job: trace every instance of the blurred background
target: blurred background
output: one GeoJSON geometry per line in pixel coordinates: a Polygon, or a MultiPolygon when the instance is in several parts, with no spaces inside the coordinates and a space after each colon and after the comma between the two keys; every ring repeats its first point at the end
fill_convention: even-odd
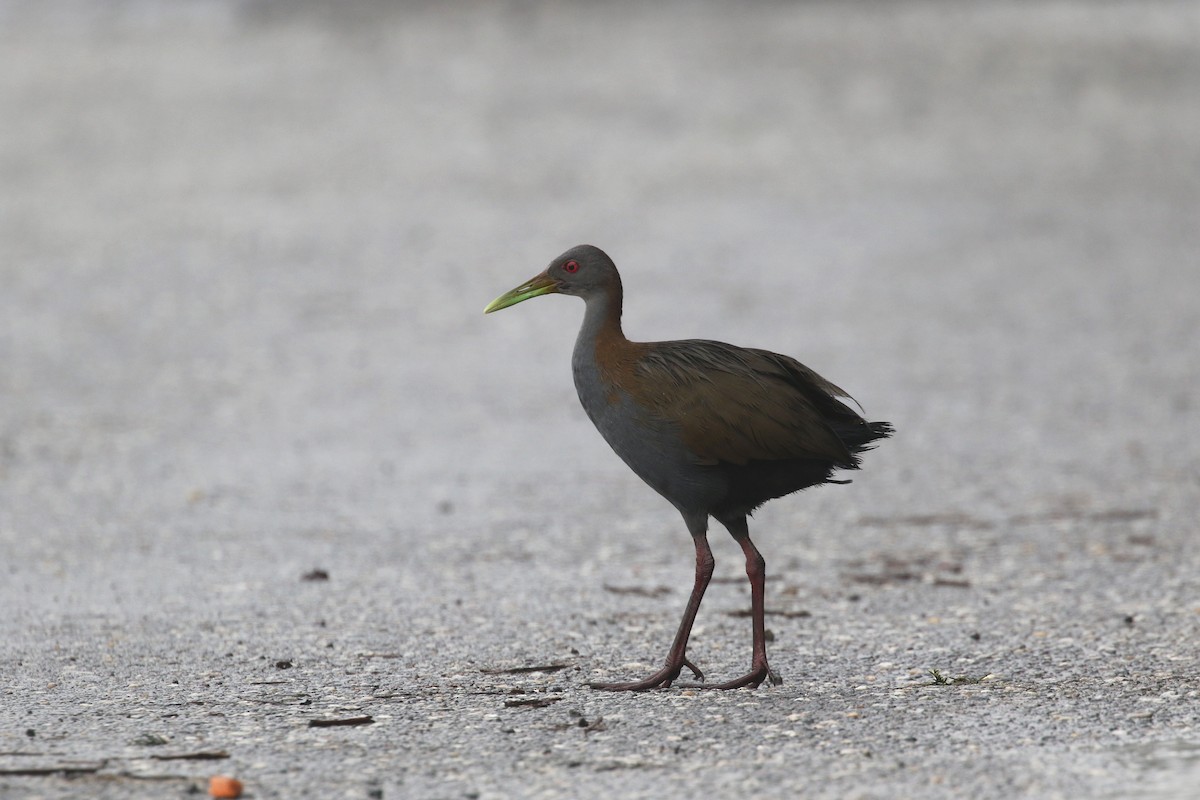
{"type": "MultiPolygon", "coordinates": [[[[853,393],[872,419],[892,420],[898,434],[869,456],[853,487],[825,489],[765,507],[752,528],[769,564],[798,566],[798,585],[839,595],[838,569],[905,544],[964,557],[971,580],[1002,593],[995,605],[1062,620],[1103,599],[1098,616],[1155,612],[1179,625],[1195,602],[1194,523],[1200,500],[1200,5],[1188,0],[1088,2],[277,2],[246,0],[0,0],[0,595],[10,647],[35,659],[41,642],[139,615],[146,596],[170,619],[286,619],[296,577],[317,563],[364,590],[337,596],[347,636],[398,636],[398,619],[437,618],[444,624],[389,668],[445,672],[477,655],[543,658],[566,647],[551,629],[620,601],[598,587],[631,579],[682,587],[654,611],[654,635],[589,640],[603,659],[657,656],[692,568],[679,517],[614,458],[577,406],[568,363],[582,309],[573,298],[546,298],[484,318],[482,307],[578,242],[603,247],[623,270],[626,332],[635,339],[707,337],[791,354],[853,393]],[[1157,541],[1156,555],[1107,562],[1130,534],[1157,541]],[[495,626],[490,639],[463,641],[460,617],[495,626]],[[1083,553],[1101,560],[1075,571],[1061,564],[1083,553]]],[[[879,594],[877,619],[919,608],[926,600],[879,594]]],[[[720,543],[721,575],[741,575],[735,547],[720,543]]]]}
{"type": "Polygon", "coordinates": [[[1193,450],[1173,445],[1185,424],[1194,432],[1200,189],[1200,104],[1196,99],[1200,13],[1191,2],[1083,3],[645,3],[97,2],[0,2],[0,268],[3,279],[3,429],[8,456],[55,450],[7,476],[34,492],[61,490],[62,479],[37,472],[70,461],[78,501],[147,503],[141,479],[117,476],[134,461],[181,496],[230,484],[295,497],[297,485],[363,492],[362,468],[382,495],[419,476],[423,505],[467,474],[535,459],[557,475],[579,451],[620,473],[576,408],[567,364],[580,310],[558,297],[484,320],[480,308],[576,242],[605,247],[626,275],[628,333],[635,339],[710,337],[791,353],[852,391],[874,417],[899,418],[905,470],[920,470],[933,497],[968,476],[996,487],[1013,461],[1039,460],[1039,486],[1081,469],[1108,492],[1158,466],[1196,466],[1193,450]],[[545,447],[546,425],[573,446],[545,447]]]}

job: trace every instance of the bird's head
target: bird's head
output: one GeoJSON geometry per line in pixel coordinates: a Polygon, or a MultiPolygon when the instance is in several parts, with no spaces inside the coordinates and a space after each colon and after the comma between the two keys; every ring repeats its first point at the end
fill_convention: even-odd
{"type": "Polygon", "coordinates": [[[585,299],[608,291],[614,286],[620,287],[620,280],[614,263],[602,250],[590,245],[579,245],[556,257],[543,272],[521,285],[495,299],[485,308],[484,313],[488,313],[511,306],[533,297],[553,293],[559,293],[579,296],[585,299]]]}

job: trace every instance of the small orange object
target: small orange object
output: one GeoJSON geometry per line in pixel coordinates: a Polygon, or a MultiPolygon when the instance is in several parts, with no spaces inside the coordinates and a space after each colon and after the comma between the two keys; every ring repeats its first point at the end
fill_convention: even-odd
{"type": "Polygon", "coordinates": [[[243,784],[239,781],[231,777],[218,775],[210,777],[209,792],[213,798],[226,799],[232,799],[241,797],[243,789],[243,784]]]}

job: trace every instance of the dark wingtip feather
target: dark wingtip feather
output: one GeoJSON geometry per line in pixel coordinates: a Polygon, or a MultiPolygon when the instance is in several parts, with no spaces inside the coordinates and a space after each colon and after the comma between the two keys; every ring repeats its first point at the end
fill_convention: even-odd
{"type": "Polygon", "coordinates": [[[891,437],[894,432],[894,427],[890,422],[880,421],[878,422],[872,422],[868,423],[868,427],[873,435],[871,441],[878,439],[891,437]]]}
{"type": "MultiPolygon", "coordinates": [[[[893,426],[888,422],[867,422],[858,419],[855,424],[835,424],[831,427],[853,457],[875,447],[871,443],[877,440],[891,436],[894,431],[893,426]]],[[[859,459],[853,458],[850,466],[842,468],[857,468],[859,459]]]]}

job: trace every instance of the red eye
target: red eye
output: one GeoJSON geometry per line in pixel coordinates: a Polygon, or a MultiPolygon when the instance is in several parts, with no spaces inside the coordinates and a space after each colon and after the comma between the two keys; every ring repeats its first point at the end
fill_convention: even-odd
{"type": "Polygon", "coordinates": [[[579,262],[571,260],[564,263],[562,268],[566,272],[571,274],[576,273],[579,269],[579,262]]]}

